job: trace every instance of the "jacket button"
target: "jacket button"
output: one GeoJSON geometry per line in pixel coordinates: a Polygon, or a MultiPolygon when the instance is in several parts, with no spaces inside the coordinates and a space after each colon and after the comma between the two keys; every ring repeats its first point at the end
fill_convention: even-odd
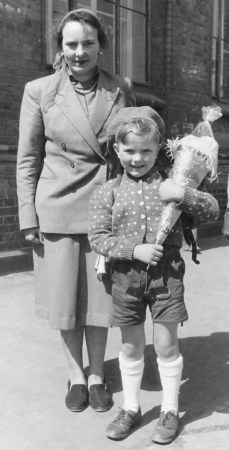
{"type": "Polygon", "coordinates": [[[67,148],[66,143],[61,143],[61,146],[64,151],[67,151],[67,148]]]}
{"type": "Polygon", "coordinates": [[[71,168],[74,168],[75,166],[74,162],[71,162],[70,165],[71,168]]]}

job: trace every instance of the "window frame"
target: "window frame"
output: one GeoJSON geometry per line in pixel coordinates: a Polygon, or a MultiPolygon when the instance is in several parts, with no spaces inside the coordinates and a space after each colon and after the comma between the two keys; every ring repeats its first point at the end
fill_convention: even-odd
{"type": "Polygon", "coordinates": [[[228,49],[225,49],[225,37],[224,33],[225,25],[225,0],[213,0],[213,11],[212,34],[212,65],[211,88],[211,93],[212,97],[220,101],[229,101],[225,97],[225,81],[224,74],[225,54],[229,55],[228,49]]]}
{"type": "Polygon", "coordinates": [[[45,30],[46,50],[46,54],[45,52],[46,59],[46,63],[48,66],[52,65],[54,60],[53,49],[53,31],[52,33],[53,25],[52,11],[53,4],[53,0],[46,0],[45,5],[45,30]]]}

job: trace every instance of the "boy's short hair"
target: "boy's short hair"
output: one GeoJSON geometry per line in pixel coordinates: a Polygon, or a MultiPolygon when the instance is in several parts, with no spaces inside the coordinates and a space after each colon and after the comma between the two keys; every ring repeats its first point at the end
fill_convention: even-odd
{"type": "Polygon", "coordinates": [[[158,133],[161,140],[164,135],[165,129],[164,121],[158,113],[152,108],[148,106],[142,106],[140,107],[127,107],[120,110],[109,125],[107,129],[108,145],[108,151],[112,148],[115,141],[117,131],[122,122],[124,124],[129,124],[134,122],[134,119],[141,119],[145,122],[145,121],[149,121],[154,124],[154,126],[158,133]]]}
{"type": "Polygon", "coordinates": [[[160,135],[157,127],[155,123],[151,120],[144,117],[133,117],[130,121],[126,122],[127,121],[122,121],[118,126],[115,136],[115,142],[118,143],[118,142],[125,143],[126,137],[130,132],[135,133],[133,134],[141,136],[144,134],[149,134],[156,131],[157,134],[159,139],[158,138],[158,142],[160,138],[160,135]]]}

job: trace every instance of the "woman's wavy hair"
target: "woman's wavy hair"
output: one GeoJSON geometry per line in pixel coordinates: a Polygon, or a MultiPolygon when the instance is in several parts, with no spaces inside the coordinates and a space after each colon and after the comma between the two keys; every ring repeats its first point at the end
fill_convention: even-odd
{"type": "Polygon", "coordinates": [[[80,22],[82,21],[90,25],[96,29],[98,33],[98,39],[101,49],[107,48],[108,43],[107,32],[104,24],[102,20],[95,15],[92,11],[88,9],[81,8],[79,9],[73,10],[66,14],[63,18],[60,23],[56,34],[57,46],[58,51],[55,57],[55,60],[53,66],[54,69],[57,70],[61,69],[64,59],[62,53],[63,31],[65,25],[69,22],[74,22],[72,21],[80,22]]]}

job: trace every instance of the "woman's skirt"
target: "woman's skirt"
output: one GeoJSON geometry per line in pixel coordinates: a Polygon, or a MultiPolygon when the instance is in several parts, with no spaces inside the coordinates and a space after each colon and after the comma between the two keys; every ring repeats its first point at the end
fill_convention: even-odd
{"type": "Polygon", "coordinates": [[[55,329],[66,330],[73,329],[77,326],[95,326],[108,327],[112,306],[112,299],[110,295],[106,293],[103,283],[98,280],[94,267],[97,256],[91,249],[86,235],[74,235],[44,234],[44,245],[40,244],[34,246],[33,257],[34,255],[34,266],[36,309],[37,315],[48,320],[51,328],[55,329]]]}

